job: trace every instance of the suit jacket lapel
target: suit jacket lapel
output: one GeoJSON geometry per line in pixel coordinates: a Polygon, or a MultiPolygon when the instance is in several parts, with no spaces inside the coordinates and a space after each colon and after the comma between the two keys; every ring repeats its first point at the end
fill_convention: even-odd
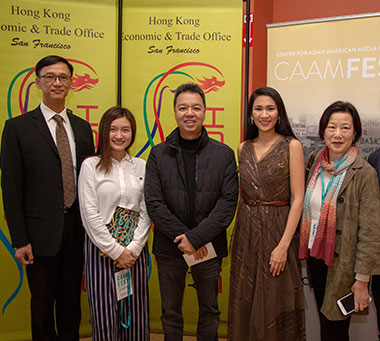
{"type": "Polygon", "coordinates": [[[349,183],[356,173],[356,169],[358,168],[362,168],[363,166],[363,159],[362,159],[359,154],[356,159],[351,166],[352,167],[349,167],[346,174],[341,187],[338,194],[339,195],[343,192],[349,183]]]}
{"type": "Polygon", "coordinates": [[[343,192],[353,177],[355,173],[356,172],[352,169],[350,167],[347,171],[342,184],[341,188],[339,190],[338,196],[343,192]]]}
{"type": "Polygon", "coordinates": [[[55,143],[46,122],[44,117],[40,109],[40,106],[33,111],[31,113],[33,119],[32,121],[35,126],[37,129],[41,134],[49,145],[56,153],[59,157],[59,154],[55,143]]]}

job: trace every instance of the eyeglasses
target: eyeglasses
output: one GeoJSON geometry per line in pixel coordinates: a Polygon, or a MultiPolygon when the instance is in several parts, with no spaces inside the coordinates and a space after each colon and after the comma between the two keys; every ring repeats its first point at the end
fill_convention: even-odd
{"type": "Polygon", "coordinates": [[[65,75],[61,75],[57,76],[52,74],[47,74],[39,77],[40,78],[44,78],[46,83],[50,84],[55,82],[58,78],[62,84],[65,84],[69,82],[70,79],[71,81],[71,76],[65,75]]]}

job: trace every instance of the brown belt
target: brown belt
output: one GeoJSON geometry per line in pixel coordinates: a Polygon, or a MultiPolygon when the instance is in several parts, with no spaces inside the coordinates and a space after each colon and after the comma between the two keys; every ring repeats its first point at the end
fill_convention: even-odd
{"type": "Polygon", "coordinates": [[[290,201],[289,200],[277,201],[263,201],[255,200],[243,199],[246,204],[252,206],[274,206],[278,207],[283,206],[288,206],[290,205],[290,201]]]}

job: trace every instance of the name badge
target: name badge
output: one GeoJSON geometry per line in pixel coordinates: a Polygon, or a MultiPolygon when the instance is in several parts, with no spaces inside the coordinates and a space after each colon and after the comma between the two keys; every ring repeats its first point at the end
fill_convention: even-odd
{"type": "Polygon", "coordinates": [[[309,239],[309,243],[308,248],[311,249],[313,245],[317,230],[318,222],[318,220],[314,219],[311,222],[311,227],[309,239]]]}
{"type": "Polygon", "coordinates": [[[115,273],[114,275],[115,277],[115,282],[117,295],[117,299],[118,301],[123,299],[133,294],[133,288],[131,278],[130,269],[128,268],[129,269],[124,269],[115,273]]]}

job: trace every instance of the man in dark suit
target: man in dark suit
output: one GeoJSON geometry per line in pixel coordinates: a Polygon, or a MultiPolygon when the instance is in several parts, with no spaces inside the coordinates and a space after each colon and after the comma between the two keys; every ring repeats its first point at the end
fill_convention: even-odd
{"type": "Polygon", "coordinates": [[[81,314],[80,301],[83,255],[83,228],[81,224],[76,193],[76,180],[82,161],[94,153],[94,147],[91,127],[87,122],[76,116],[65,105],[65,99],[71,87],[72,65],[64,58],[57,56],[47,56],[39,61],[36,66],[36,85],[43,93],[42,103],[34,110],[6,121],[2,137],[1,154],[1,182],[5,214],[13,245],[16,250],[15,256],[21,264],[25,265],[31,297],[32,333],[33,340],[78,340],[81,314]]]}

